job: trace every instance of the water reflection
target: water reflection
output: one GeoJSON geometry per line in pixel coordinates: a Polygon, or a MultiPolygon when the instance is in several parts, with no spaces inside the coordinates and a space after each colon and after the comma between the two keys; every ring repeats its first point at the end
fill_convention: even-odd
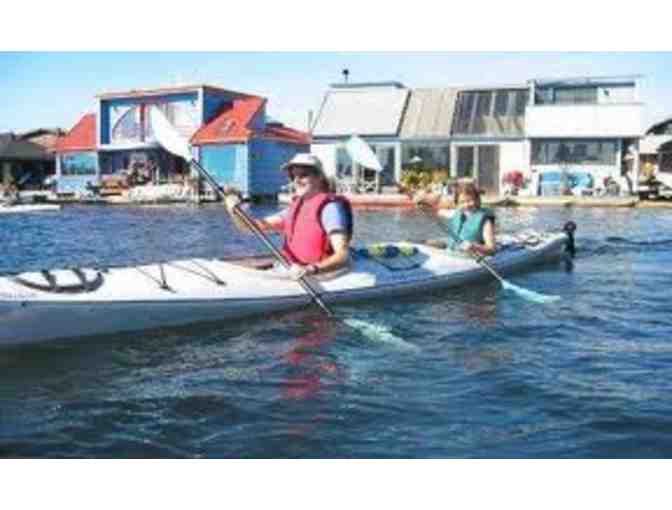
{"type": "Polygon", "coordinates": [[[327,383],[334,382],[343,382],[343,370],[333,358],[328,353],[329,347],[335,342],[337,329],[334,320],[321,316],[316,316],[305,321],[307,332],[296,338],[292,343],[290,349],[283,354],[283,358],[287,365],[288,375],[282,384],[282,391],[283,397],[292,400],[308,400],[316,397],[327,383]]]}

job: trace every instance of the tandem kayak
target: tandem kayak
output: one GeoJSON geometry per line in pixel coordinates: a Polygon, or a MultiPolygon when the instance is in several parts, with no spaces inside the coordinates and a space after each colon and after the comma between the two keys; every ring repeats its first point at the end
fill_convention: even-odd
{"type": "Polygon", "coordinates": [[[57,211],[61,209],[61,205],[57,204],[26,204],[8,205],[0,204],[0,214],[24,213],[45,212],[57,211]]]}
{"type": "MultiPolygon", "coordinates": [[[[253,257],[245,259],[187,259],[133,267],[81,268],[41,271],[0,276],[0,346],[185,325],[265,314],[299,308],[310,303],[311,299],[300,285],[272,266],[270,258],[253,257]]],[[[386,298],[447,288],[457,288],[493,278],[484,268],[470,257],[417,243],[381,243],[352,249],[351,266],[341,274],[311,276],[311,283],[326,303],[334,304],[386,298]]],[[[524,270],[536,264],[560,259],[569,242],[567,233],[537,233],[532,231],[512,237],[502,237],[497,254],[485,260],[501,274],[524,270]]]]}

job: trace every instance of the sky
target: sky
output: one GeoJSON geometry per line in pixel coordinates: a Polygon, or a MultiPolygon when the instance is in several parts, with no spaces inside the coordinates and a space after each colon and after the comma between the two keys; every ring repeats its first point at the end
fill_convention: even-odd
{"type": "Polygon", "coordinates": [[[297,129],[306,129],[309,110],[317,111],[329,84],[343,82],[342,69],[350,70],[350,82],[399,81],[409,87],[426,87],[500,85],[524,83],[527,79],[586,76],[640,75],[644,77],[641,97],[644,102],[643,124],[646,129],[655,122],[672,116],[672,52],[337,52],[127,52],[0,52],[0,69],[8,70],[0,76],[0,132],[11,131],[20,132],[41,127],[71,128],[84,113],[95,110],[95,95],[103,92],[202,83],[268,97],[268,115],[297,129]]]}

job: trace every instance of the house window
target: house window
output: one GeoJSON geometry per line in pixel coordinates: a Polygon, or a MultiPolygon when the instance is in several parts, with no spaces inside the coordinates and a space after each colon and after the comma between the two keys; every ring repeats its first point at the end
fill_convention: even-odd
{"type": "Polygon", "coordinates": [[[457,127],[456,131],[459,133],[467,133],[469,130],[470,122],[476,97],[475,93],[466,92],[460,95],[459,108],[457,127]]]}
{"type": "Polygon", "coordinates": [[[597,104],[597,87],[573,87],[571,88],[559,88],[555,90],[555,104],[597,104]]]}
{"type": "Polygon", "coordinates": [[[61,161],[61,175],[67,176],[95,175],[97,171],[97,160],[96,153],[92,152],[85,152],[83,153],[75,153],[63,155],[61,161]]]}
{"type": "Polygon", "coordinates": [[[520,116],[524,115],[527,102],[528,102],[528,92],[526,91],[520,90],[515,92],[515,115],[520,116]]]}
{"type": "Polygon", "coordinates": [[[490,115],[491,99],[491,92],[480,92],[478,95],[477,111],[476,114],[480,116],[490,115]]]}
{"type": "Polygon", "coordinates": [[[113,126],[112,131],[112,142],[139,141],[141,133],[141,115],[139,106],[134,106],[126,111],[113,126]]]}
{"type": "Polygon", "coordinates": [[[508,103],[508,91],[497,91],[495,98],[495,109],[494,114],[497,116],[503,116],[507,115],[508,103]]]}
{"type": "Polygon", "coordinates": [[[582,164],[615,165],[618,151],[618,144],[614,141],[582,140],[546,140],[542,141],[533,141],[532,146],[532,164],[542,165],[561,164],[582,164]]]}
{"type": "Polygon", "coordinates": [[[413,169],[418,168],[432,170],[450,170],[450,145],[446,142],[436,142],[434,143],[415,143],[402,145],[402,167],[405,169],[413,169]]]}

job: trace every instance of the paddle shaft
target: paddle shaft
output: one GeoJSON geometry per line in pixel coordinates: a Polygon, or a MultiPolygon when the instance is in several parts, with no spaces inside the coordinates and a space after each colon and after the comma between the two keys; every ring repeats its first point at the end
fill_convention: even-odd
{"type": "MultiPolygon", "coordinates": [[[[244,223],[264,244],[272,253],[275,257],[285,268],[289,268],[291,265],[282,252],[272,243],[268,237],[259,227],[254,220],[249,217],[237,204],[232,210],[244,223]]],[[[304,290],[310,295],[312,299],[322,310],[327,316],[334,317],[334,313],[331,310],[324,302],[316,291],[303,276],[298,281],[304,290]]],[[[191,162],[195,165],[201,174],[208,182],[221,199],[225,195],[219,185],[199,163],[192,158],[191,162]]]]}

